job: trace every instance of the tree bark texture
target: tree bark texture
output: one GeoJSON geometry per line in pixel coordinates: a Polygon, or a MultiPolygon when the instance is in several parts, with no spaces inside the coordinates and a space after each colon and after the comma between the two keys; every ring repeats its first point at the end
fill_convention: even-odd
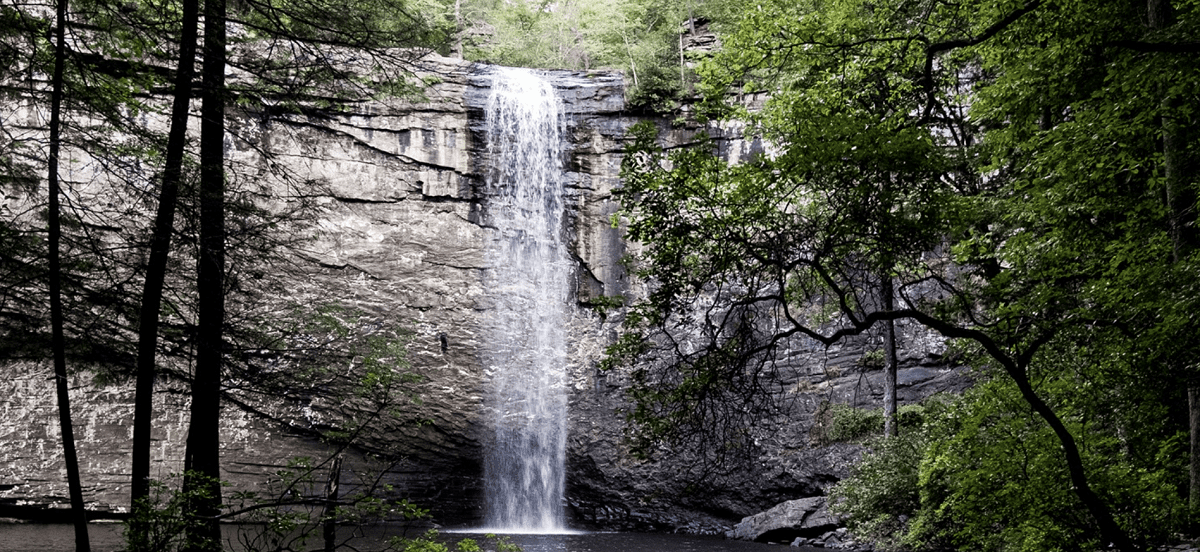
{"type": "Polygon", "coordinates": [[[1187,388],[1190,432],[1189,452],[1190,456],[1189,469],[1190,482],[1189,491],[1189,503],[1194,511],[1200,504],[1200,470],[1196,461],[1200,456],[1200,434],[1197,430],[1200,425],[1200,387],[1191,385],[1187,388]]]}
{"type": "Polygon", "coordinates": [[[339,494],[339,483],[343,456],[339,454],[333,461],[325,489],[325,496],[326,502],[323,513],[323,528],[324,550],[328,552],[333,552],[337,549],[336,534],[337,523],[336,510],[339,494]]]}

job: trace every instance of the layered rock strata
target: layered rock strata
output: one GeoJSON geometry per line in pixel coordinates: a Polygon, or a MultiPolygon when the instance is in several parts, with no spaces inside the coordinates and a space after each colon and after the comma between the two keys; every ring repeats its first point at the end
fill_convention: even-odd
{"type": "MultiPolygon", "coordinates": [[[[250,112],[231,112],[230,164],[265,175],[285,172],[319,184],[304,200],[316,206],[312,238],[293,260],[288,300],[302,304],[334,300],[404,326],[413,332],[407,355],[413,370],[425,378],[415,390],[421,401],[407,404],[397,421],[377,424],[355,462],[364,465],[371,449],[403,451],[404,462],[387,467],[398,494],[429,507],[440,524],[477,524],[481,514],[482,377],[480,320],[488,315],[484,252],[489,230],[480,219],[488,198],[482,180],[489,162],[482,118],[492,67],[432,56],[421,61],[421,70],[436,81],[422,100],[369,101],[334,117],[297,115],[266,117],[250,112]]],[[[634,461],[623,444],[624,374],[599,372],[603,349],[616,337],[617,323],[594,308],[597,298],[639,292],[620,263],[629,246],[611,222],[626,128],[645,117],[626,112],[620,74],[547,71],[567,111],[566,239],[572,260],[573,305],[568,323],[570,402],[567,487],[570,522],[578,526],[716,532],[740,518],[787,500],[818,495],[844,475],[860,449],[852,445],[812,447],[811,418],[824,401],[872,404],[882,395],[878,376],[859,359],[876,345],[870,336],[794,359],[788,390],[792,406],[764,455],[734,489],[698,496],[683,493],[670,460],[656,464],[634,461]]],[[[12,365],[0,388],[0,503],[11,505],[66,504],[48,366],[12,365]]],[[[222,451],[225,473],[236,491],[260,488],[293,457],[321,458],[331,451],[305,431],[325,426],[336,407],[316,396],[305,403],[274,404],[262,397],[226,402],[222,451]]],[[[133,390],[126,384],[102,384],[83,373],[72,383],[88,503],[99,512],[126,510],[133,390]]],[[[944,345],[915,327],[902,325],[902,402],[964,385],[960,371],[947,369],[939,357],[944,345]]],[[[182,383],[164,381],[158,393],[154,456],[155,478],[180,472],[186,427],[186,396],[182,383]]],[[[732,128],[708,128],[723,155],[736,160],[762,149],[732,128]]],[[[687,144],[700,129],[657,121],[669,143],[687,144]]],[[[271,200],[287,203],[288,193],[271,200]]]]}

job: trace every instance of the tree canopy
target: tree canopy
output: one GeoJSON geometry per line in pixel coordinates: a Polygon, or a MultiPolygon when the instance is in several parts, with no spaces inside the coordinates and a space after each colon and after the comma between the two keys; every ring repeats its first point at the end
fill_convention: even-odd
{"type": "MultiPolygon", "coordinates": [[[[609,361],[636,371],[635,441],[647,451],[717,422],[727,410],[755,403],[795,351],[832,344],[888,320],[914,320],[977,354],[976,363],[1008,395],[1001,410],[979,418],[989,432],[1020,411],[1034,420],[1023,444],[1045,460],[1046,477],[1021,483],[1088,514],[1068,519],[1028,507],[1030,495],[984,493],[986,480],[965,478],[945,461],[1015,462],[999,441],[971,448],[971,456],[946,455],[948,443],[980,428],[954,424],[922,453],[920,511],[928,514],[924,540],[907,541],[909,546],[944,544],[1007,549],[1087,548],[1091,543],[1133,550],[1164,534],[1148,529],[1147,518],[1182,528],[1178,504],[1187,497],[1187,473],[1180,473],[1178,433],[1187,430],[1187,394],[1196,370],[1196,139],[1198,6],[1195,2],[913,1],[812,0],[799,2],[743,1],[737,26],[721,37],[725,48],[698,68],[708,116],[747,121],[749,134],[766,139],[766,153],[733,165],[716,158],[710,143],[671,152],[657,146],[653,129],[641,128],[626,163],[622,196],[629,236],[643,246],[635,262],[649,295],[634,305],[609,361]],[[735,102],[739,92],[765,93],[769,98],[759,111],[735,102]],[[894,282],[894,307],[878,299],[881,270],[894,282]],[[993,527],[1017,528],[999,543],[983,544],[993,527]],[[968,496],[996,496],[998,507],[966,500],[968,496]]],[[[719,436],[724,445],[748,440],[734,425],[719,436]]]]}

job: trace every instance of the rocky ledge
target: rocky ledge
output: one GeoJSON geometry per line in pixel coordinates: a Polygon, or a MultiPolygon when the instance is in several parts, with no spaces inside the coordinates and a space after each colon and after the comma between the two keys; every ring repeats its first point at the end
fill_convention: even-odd
{"type": "Polygon", "coordinates": [[[870,547],[856,543],[842,524],[843,520],[838,516],[828,511],[826,497],[811,497],[782,503],[764,512],[747,517],[725,534],[727,538],[774,544],[789,544],[795,547],[808,547],[825,548],[863,552],[868,551],[870,547]]]}

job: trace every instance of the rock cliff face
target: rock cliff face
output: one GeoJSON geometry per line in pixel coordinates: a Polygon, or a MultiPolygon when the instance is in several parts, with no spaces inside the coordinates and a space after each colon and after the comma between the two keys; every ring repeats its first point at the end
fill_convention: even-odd
{"type": "MultiPolygon", "coordinates": [[[[481,518],[481,409],[480,320],[489,314],[483,272],[488,229],[481,225],[481,207],[488,200],[482,180],[489,162],[481,114],[491,81],[491,68],[444,58],[427,58],[422,69],[439,80],[422,102],[375,101],[331,120],[297,116],[267,119],[243,113],[231,115],[230,163],[268,173],[281,169],[322,184],[319,196],[303,198],[318,205],[315,238],[299,256],[288,299],[301,303],[336,299],[411,328],[410,362],[425,378],[403,418],[423,422],[383,424],[370,437],[404,451],[406,461],[391,468],[389,478],[403,495],[430,508],[439,523],[468,526],[481,518]]],[[[636,292],[620,263],[629,246],[610,222],[625,130],[641,117],[624,111],[622,76],[605,73],[547,72],[568,111],[567,229],[575,293],[568,329],[570,401],[567,490],[573,524],[623,528],[713,531],[785,500],[818,495],[844,474],[858,451],[853,445],[812,448],[808,432],[821,401],[872,403],[882,394],[877,376],[859,369],[859,357],[873,345],[867,337],[797,363],[789,429],[775,437],[770,451],[728,493],[682,496],[670,460],[658,464],[638,463],[622,449],[623,375],[600,373],[597,366],[618,327],[592,307],[596,297],[636,292]]],[[[22,365],[0,385],[0,502],[7,504],[66,503],[47,368],[22,365]]],[[[80,375],[74,389],[88,501],[98,510],[119,511],[126,509],[129,442],[132,431],[132,388],[120,385],[98,385],[80,375]]],[[[252,488],[292,457],[326,455],[324,446],[294,430],[320,421],[321,404],[260,405],[265,417],[227,403],[223,451],[226,475],[238,488],[252,488]]],[[[916,399],[938,389],[963,385],[959,372],[943,368],[937,356],[943,345],[914,328],[904,326],[901,400],[916,399]]],[[[187,420],[182,385],[161,384],[154,465],[159,478],[180,471],[187,420]]],[[[726,155],[737,159],[758,149],[734,130],[709,129],[726,155]]],[[[697,129],[675,128],[660,120],[668,140],[685,144],[697,129]]]]}

